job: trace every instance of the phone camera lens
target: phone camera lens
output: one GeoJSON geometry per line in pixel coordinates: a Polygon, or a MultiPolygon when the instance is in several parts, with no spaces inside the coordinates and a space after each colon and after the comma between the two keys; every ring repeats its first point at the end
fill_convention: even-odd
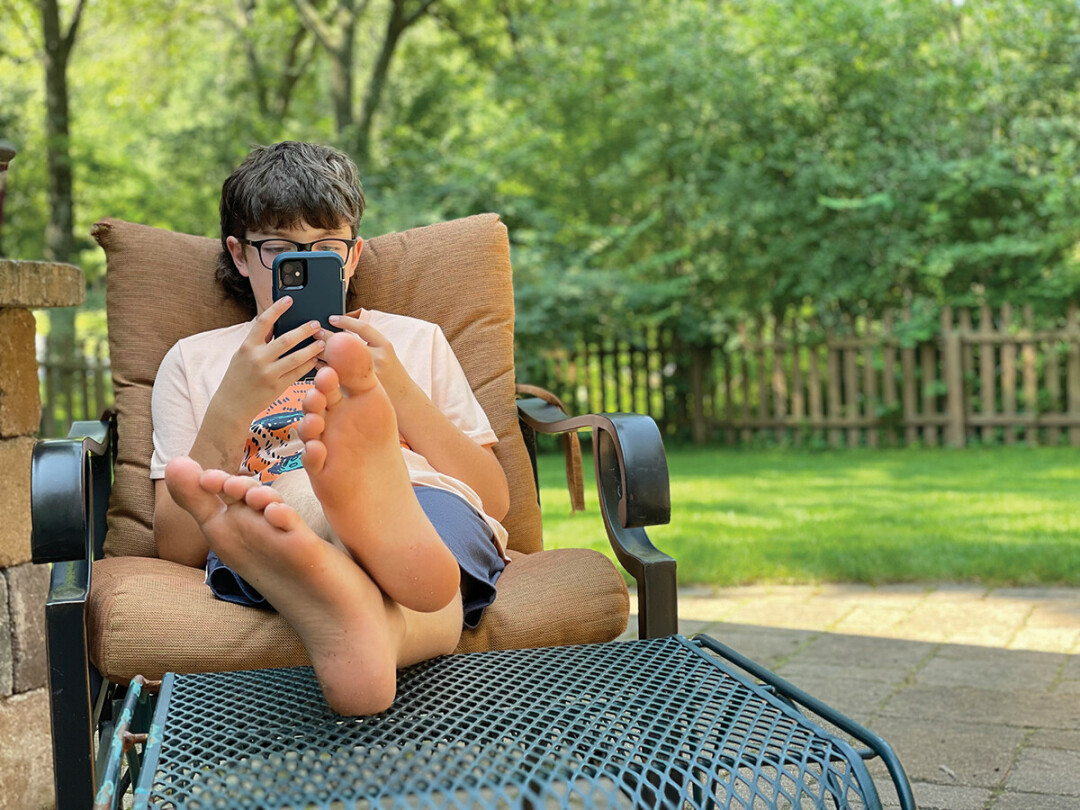
{"type": "Polygon", "coordinates": [[[279,271],[280,287],[285,288],[290,288],[303,287],[305,280],[305,266],[303,262],[295,260],[293,261],[287,261],[282,263],[279,271]]]}

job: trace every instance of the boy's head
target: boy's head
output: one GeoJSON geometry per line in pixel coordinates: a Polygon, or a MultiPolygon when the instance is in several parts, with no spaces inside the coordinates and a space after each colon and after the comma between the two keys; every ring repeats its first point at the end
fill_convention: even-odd
{"type": "MultiPolygon", "coordinates": [[[[247,240],[281,235],[287,238],[294,231],[338,233],[356,238],[365,203],[357,168],[350,158],[336,149],[311,143],[289,141],[254,149],[224,183],[220,203],[222,252],[218,259],[217,278],[228,295],[254,312],[256,308],[255,281],[248,269],[262,267],[258,249],[246,244],[247,240]]],[[[350,253],[348,264],[354,266],[360,249],[358,244],[350,253]]]]}

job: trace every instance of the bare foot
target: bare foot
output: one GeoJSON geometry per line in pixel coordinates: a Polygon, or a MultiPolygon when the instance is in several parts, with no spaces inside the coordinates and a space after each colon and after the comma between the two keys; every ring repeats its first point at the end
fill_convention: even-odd
{"type": "Polygon", "coordinates": [[[303,402],[305,414],[298,431],[305,444],[303,463],[328,522],[347,549],[387,595],[402,606],[421,612],[437,611],[451,602],[459,588],[459,571],[456,560],[439,537],[415,497],[401,452],[394,408],[375,373],[371,353],[360,338],[346,331],[329,337],[324,355],[328,364],[315,376],[315,388],[303,402]]]}
{"type": "Polygon", "coordinates": [[[395,695],[398,654],[406,628],[399,606],[388,602],[373,581],[346,554],[315,535],[273,489],[259,485],[256,480],[213,470],[205,471],[191,458],[181,457],[170,462],[164,475],[171,497],[197,520],[208,542],[220,559],[257,588],[298,633],[308,652],[327,701],[334,710],[345,715],[372,714],[388,709],[395,695]]]}

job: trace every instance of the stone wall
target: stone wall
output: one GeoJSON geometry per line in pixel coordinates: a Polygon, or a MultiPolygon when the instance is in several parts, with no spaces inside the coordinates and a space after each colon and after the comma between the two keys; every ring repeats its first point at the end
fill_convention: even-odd
{"type": "Polygon", "coordinates": [[[70,265],[0,260],[0,499],[0,667],[0,806],[32,810],[54,806],[53,774],[44,626],[44,612],[49,576],[48,567],[30,563],[30,478],[31,456],[41,411],[35,351],[35,322],[31,309],[82,304],[85,281],[80,270],[70,265]]]}

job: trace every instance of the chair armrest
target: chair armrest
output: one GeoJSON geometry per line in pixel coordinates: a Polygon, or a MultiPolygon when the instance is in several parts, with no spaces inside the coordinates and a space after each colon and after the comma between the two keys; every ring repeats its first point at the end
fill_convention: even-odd
{"type": "Polygon", "coordinates": [[[102,556],[115,450],[114,420],[110,415],[97,422],[74,422],[66,439],[37,441],[32,454],[31,485],[31,546],[33,563],[52,563],[51,580],[45,612],[56,800],[58,808],[90,806],[96,780],[94,754],[95,715],[85,617],[93,560],[102,556]]]}
{"type": "Polygon", "coordinates": [[[535,398],[518,400],[519,419],[537,433],[556,434],[585,429],[592,430],[595,466],[602,519],[616,557],[637,582],[639,607],[638,612],[639,638],[653,638],[677,633],[676,561],[653,546],[644,530],[645,526],[667,524],[670,520],[670,489],[666,457],[658,428],[650,417],[637,414],[611,413],[568,417],[556,406],[535,398]]]}
{"type": "Polygon", "coordinates": [[[73,423],[66,439],[38,441],[33,448],[31,478],[32,561],[36,563],[60,562],[101,557],[104,539],[106,514],[111,486],[112,464],[115,454],[113,418],[73,423]]]}

